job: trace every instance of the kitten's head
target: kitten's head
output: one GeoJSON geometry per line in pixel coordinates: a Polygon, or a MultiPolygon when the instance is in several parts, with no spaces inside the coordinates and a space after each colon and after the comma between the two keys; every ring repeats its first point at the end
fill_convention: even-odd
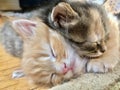
{"type": "Polygon", "coordinates": [[[14,21],[13,22],[13,27],[14,27],[16,32],[18,32],[18,34],[22,36],[24,43],[24,48],[22,64],[25,74],[35,82],[37,83],[49,85],[52,83],[54,85],[62,82],[65,80],[69,80],[69,79],[77,74],[78,75],[81,73],[85,65],[86,61],[81,62],[79,57],[72,48],[69,46],[61,35],[54,31],[49,28],[41,21],[36,22],[28,20],[16,20],[14,21]],[[76,67],[79,66],[79,68],[76,67]]]}
{"type": "Polygon", "coordinates": [[[104,11],[100,6],[95,6],[97,5],[87,3],[73,2],[70,4],[62,2],[63,3],[60,3],[56,6],[53,9],[51,15],[51,19],[49,20],[53,22],[52,26],[53,25],[56,29],[57,28],[59,32],[69,39],[70,43],[71,41],[74,48],[75,47],[78,51],[81,56],[90,57],[88,58],[93,58],[101,56],[106,50],[107,49],[105,43],[106,38],[110,28],[109,28],[107,24],[109,24],[108,21],[107,15],[104,11]]]}

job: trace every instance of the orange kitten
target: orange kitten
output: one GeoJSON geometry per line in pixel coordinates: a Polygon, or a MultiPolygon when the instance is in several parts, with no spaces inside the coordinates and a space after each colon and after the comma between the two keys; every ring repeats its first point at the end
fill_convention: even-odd
{"type": "Polygon", "coordinates": [[[77,55],[75,51],[60,34],[55,31],[52,30],[40,20],[34,21],[30,20],[20,19],[21,20],[17,20],[13,21],[13,26],[16,31],[22,38],[24,42],[24,49],[22,62],[22,66],[23,70],[26,75],[33,83],[45,85],[55,85],[63,82],[64,81],[69,80],[74,77],[79,75],[84,72],[85,68],[84,69],[87,60],[83,59],[82,59],[77,55]]]}

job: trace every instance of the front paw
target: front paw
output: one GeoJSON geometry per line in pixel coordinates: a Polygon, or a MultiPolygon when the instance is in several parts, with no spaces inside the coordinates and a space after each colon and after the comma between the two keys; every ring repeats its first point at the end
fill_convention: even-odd
{"type": "Polygon", "coordinates": [[[108,60],[100,60],[92,59],[94,60],[90,60],[87,64],[87,72],[101,73],[105,73],[106,72],[112,71],[118,62],[118,60],[110,60],[112,61],[108,60]]]}
{"type": "Polygon", "coordinates": [[[23,70],[19,69],[20,70],[15,70],[12,74],[12,78],[20,78],[26,75],[24,74],[23,70]]]}

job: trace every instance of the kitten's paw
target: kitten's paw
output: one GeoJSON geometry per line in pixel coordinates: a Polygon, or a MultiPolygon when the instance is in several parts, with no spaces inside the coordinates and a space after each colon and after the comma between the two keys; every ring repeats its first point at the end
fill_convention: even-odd
{"type": "Polygon", "coordinates": [[[87,72],[101,73],[103,73],[107,72],[112,71],[118,62],[118,60],[112,60],[114,61],[106,60],[98,60],[94,59],[96,60],[90,60],[87,64],[87,72]]]}
{"type": "Polygon", "coordinates": [[[20,78],[24,76],[25,76],[25,75],[22,70],[15,70],[12,74],[12,78],[20,78]]]}

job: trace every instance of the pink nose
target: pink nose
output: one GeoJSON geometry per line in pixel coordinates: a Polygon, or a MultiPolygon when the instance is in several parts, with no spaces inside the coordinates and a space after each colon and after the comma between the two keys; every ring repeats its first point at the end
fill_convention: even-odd
{"type": "Polygon", "coordinates": [[[69,71],[72,70],[72,67],[67,67],[67,66],[64,62],[63,74],[65,74],[69,71]]]}

